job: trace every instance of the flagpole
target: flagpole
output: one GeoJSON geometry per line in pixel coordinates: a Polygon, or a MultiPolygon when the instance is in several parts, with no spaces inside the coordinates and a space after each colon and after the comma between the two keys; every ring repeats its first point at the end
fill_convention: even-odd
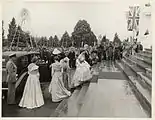
{"type": "Polygon", "coordinates": [[[135,14],[136,10],[134,5],[133,19],[133,24],[132,29],[133,27],[133,38],[132,42],[134,43],[134,38],[135,26],[135,14]]]}

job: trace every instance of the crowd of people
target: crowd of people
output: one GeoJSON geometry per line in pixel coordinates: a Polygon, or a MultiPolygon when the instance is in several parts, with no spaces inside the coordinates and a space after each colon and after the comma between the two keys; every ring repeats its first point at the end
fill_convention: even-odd
{"type": "MultiPolygon", "coordinates": [[[[86,45],[85,44],[84,48],[77,48],[71,47],[68,49],[58,48],[61,52],[60,56],[67,56],[69,59],[69,65],[71,68],[75,68],[76,66],[76,60],[79,55],[84,51],[85,55],[85,58],[88,63],[92,66],[92,65],[98,63],[96,62],[101,62],[103,60],[119,60],[123,57],[122,56],[123,51],[125,48],[124,44],[120,44],[116,43],[115,44],[112,42],[107,42],[109,43],[104,43],[98,46],[93,46],[93,47],[86,45]]],[[[52,53],[53,50],[48,49],[44,47],[40,49],[40,51],[41,59],[50,64],[54,62],[53,56],[55,56],[52,53]]]]}
{"type": "MultiPolygon", "coordinates": [[[[83,49],[71,47],[68,49],[56,48],[52,51],[49,50],[45,48],[41,49],[40,50],[40,54],[41,58],[44,62],[48,64],[51,70],[51,74],[52,78],[48,88],[49,93],[51,94],[51,98],[53,102],[59,102],[68,97],[72,94],[73,90],[77,88],[90,81],[94,73],[93,74],[92,66],[104,60],[109,60],[113,61],[122,59],[123,53],[123,51],[127,50],[129,54],[133,54],[133,49],[135,53],[136,52],[140,52],[143,49],[140,43],[134,43],[132,46],[128,44],[123,43],[121,44],[109,42],[110,43],[105,43],[99,46],[96,46],[92,47],[85,44],[83,49]],[[75,72],[71,80],[69,72],[71,69],[75,69],[75,72]]],[[[31,62],[28,66],[28,74],[29,74],[24,90],[22,98],[20,101],[19,106],[21,107],[25,107],[31,109],[35,108],[40,107],[44,104],[44,100],[40,84],[39,77],[40,75],[38,70],[39,66],[36,64],[39,60],[35,55],[31,62]]],[[[14,54],[15,55],[10,55],[10,59],[7,64],[6,67],[8,78],[7,76],[8,86],[8,95],[7,100],[8,98],[8,104],[15,104],[15,92],[16,74],[17,70],[16,66],[14,62],[16,55],[14,54]]]]}
{"type": "Polygon", "coordinates": [[[134,43],[127,46],[127,53],[128,57],[130,55],[135,55],[137,53],[141,53],[139,52],[143,51],[143,44],[142,46],[141,42],[137,42],[135,39],[134,43]]]}

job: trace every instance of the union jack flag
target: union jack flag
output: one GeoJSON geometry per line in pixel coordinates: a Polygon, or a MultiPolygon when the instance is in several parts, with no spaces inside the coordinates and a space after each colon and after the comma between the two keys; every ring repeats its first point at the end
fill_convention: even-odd
{"type": "Polygon", "coordinates": [[[140,15],[140,7],[138,6],[130,6],[129,9],[130,9],[128,13],[128,21],[127,19],[128,25],[127,23],[128,27],[128,31],[133,31],[133,29],[137,31],[138,30],[140,15]]]}

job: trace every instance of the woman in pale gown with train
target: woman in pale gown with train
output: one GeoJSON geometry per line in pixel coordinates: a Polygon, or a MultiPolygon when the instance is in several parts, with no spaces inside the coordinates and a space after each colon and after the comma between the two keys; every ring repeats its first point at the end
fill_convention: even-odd
{"type": "Polygon", "coordinates": [[[78,57],[76,61],[76,70],[73,77],[72,82],[72,88],[78,87],[79,86],[83,83],[87,81],[91,80],[92,76],[91,70],[90,69],[90,65],[85,61],[85,57],[84,53],[85,52],[81,53],[78,57]]]}
{"type": "Polygon", "coordinates": [[[49,86],[49,92],[51,93],[52,97],[52,101],[55,102],[59,102],[68,97],[71,96],[71,92],[66,89],[64,85],[63,78],[62,70],[63,66],[60,62],[60,60],[58,56],[55,56],[54,58],[55,62],[56,63],[54,63],[50,66],[52,69],[52,78],[51,82],[49,86]]]}
{"type": "Polygon", "coordinates": [[[28,69],[28,73],[29,75],[27,79],[23,94],[22,99],[20,101],[19,105],[20,107],[24,107],[30,109],[41,107],[43,104],[44,106],[44,102],[43,95],[41,89],[39,78],[40,75],[38,69],[40,67],[35,64],[37,62],[37,58],[35,56],[32,60],[32,62],[33,63],[29,64],[28,69]]]}

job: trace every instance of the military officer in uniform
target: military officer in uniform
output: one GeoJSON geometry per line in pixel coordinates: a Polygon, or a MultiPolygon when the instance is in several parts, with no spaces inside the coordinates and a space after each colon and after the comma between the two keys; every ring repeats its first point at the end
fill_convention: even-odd
{"type": "Polygon", "coordinates": [[[12,54],[8,56],[10,57],[10,58],[6,65],[7,78],[8,86],[8,90],[7,103],[10,104],[15,104],[15,90],[16,78],[17,68],[15,64],[16,54],[12,54]]]}

